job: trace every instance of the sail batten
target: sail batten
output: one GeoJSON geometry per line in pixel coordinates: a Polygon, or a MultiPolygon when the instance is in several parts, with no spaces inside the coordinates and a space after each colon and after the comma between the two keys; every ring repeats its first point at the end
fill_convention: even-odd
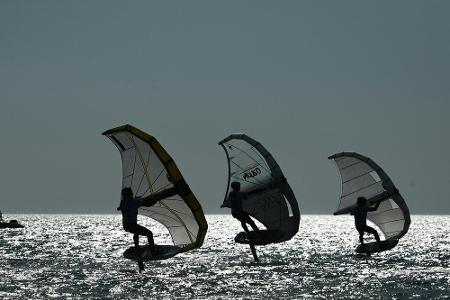
{"type": "Polygon", "coordinates": [[[263,224],[267,229],[275,234],[270,241],[275,243],[289,240],[298,232],[300,217],[300,213],[297,201],[279,166],[271,154],[258,142],[244,134],[232,134],[218,143],[225,151],[228,163],[228,181],[224,201],[222,206],[231,207],[228,199],[231,183],[235,181],[241,183],[241,191],[248,194],[243,203],[243,210],[251,216],[263,224]]]}
{"type": "Polygon", "coordinates": [[[376,225],[383,234],[386,239],[399,239],[407,233],[410,225],[410,217],[409,210],[403,198],[392,181],[382,168],[371,159],[355,152],[341,152],[328,157],[334,161],[338,169],[341,180],[341,191],[340,200],[337,208],[334,214],[339,214],[348,213],[356,205],[357,197],[364,196],[370,204],[381,202],[378,208],[375,212],[368,212],[367,219],[376,225]]]}
{"type": "Polygon", "coordinates": [[[159,198],[158,202],[151,207],[141,206],[137,214],[151,218],[164,225],[168,230],[174,245],[180,247],[182,252],[202,246],[207,229],[207,223],[200,205],[179,171],[173,160],[170,156],[154,137],[128,124],[105,131],[103,135],[107,136],[116,146],[120,153],[122,161],[122,188],[131,187],[135,197],[142,198],[150,196],[159,198]]]}

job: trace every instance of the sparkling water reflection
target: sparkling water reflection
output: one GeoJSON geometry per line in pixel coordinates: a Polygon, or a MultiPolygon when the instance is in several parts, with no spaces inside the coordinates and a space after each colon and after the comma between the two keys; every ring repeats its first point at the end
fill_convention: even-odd
{"type": "MultiPolygon", "coordinates": [[[[413,216],[410,231],[394,250],[369,257],[356,255],[353,250],[358,242],[350,217],[344,216],[308,215],[302,217],[300,232],[289,242],[257,248],[261,263],[254,263],[248,247],[233,243],[233,237],[239,230],[239,224],[229,216],[217,215],[208,215],[209,230],[204,246],[200,249],[179,255],[169,260],[147,263],[145,273],[139,274],[134,263],[122,257],[122,251],[132,244],[132,237],[121,230],[119,215],[17,215],[8,217],[18,219],[27,228],[2,230],[0,237],[0,299],[72,298],[76,299],[87,298],[123,299],[174,298],[218,299],[233,298],[306,298],[319,299],[342,298],[350,299],[373,298],[446,298],[450,293],[450,216],[413,216]]],[[[160,225],[142,218],[141,223],[153,229],[157,242],[167,242],[168,234],[160,225]]]]}

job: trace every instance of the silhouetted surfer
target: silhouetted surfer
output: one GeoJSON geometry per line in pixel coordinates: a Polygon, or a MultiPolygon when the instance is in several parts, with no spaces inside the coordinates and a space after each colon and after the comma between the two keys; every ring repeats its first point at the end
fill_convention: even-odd
{"type": "Polygon", "coordinates": [[[145,198],[134,198],[131,188],[127,187],[122,189],[121,196],[122,194],[122,198],[120,206],[116,209],[122,211],[123,229],[126,231],[134,234],[133,236],[134,244],[137,251],[139,248],[139,236],[146,236],[148,241],[149,249],[152,255],[156,254],[156,249],[154,244],[153,235],[151,231],[144,227],[137,224],[138,207],[143,206],[151,206],[155,204],[159,199],[153,199],[149,197],[145,198]]]}
{"type": "Polygon", "coordinates": [[[352,209],[350,213],[354,216],[355,222],[355,226],[359,234],[359,238],[361,245],[364,245],[363,236],[365,232],[370,233],[374,235],[377,242],[381,246],[380,238],[376,230],[366,224],[368,211],[376,211],[378,208],[381,202],[379,202],[373,207],[369,207],[367,204],[367,199],[364,197],[357,197],[357,206],[352,209]]]}
{"type": "Polygon", "coordinates": [[[232,182],[231,185],[232,190],[229,194],[228,198],[231,204],[231,212],[233,217],[241,222],[242,227],[247,234],[249,233],[249,228],[248,230],[247,223],[251,226],[254,231],[260,231],[256,225],[249,215],[243,211],[242,206],[242,201],[246,198],[247,194],[240,191],[240,182],[232,182]]]}

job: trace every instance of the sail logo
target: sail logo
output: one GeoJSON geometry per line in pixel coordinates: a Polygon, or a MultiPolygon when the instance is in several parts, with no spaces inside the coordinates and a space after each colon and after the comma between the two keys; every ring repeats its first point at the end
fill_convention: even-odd
{"type": "Polygon", "coordinates": [[[242,174],[243,179],[246,180],[250,178],[252,178],[260,174],[261,174],[261,170],[257,167],[253,169],[247,171],[242,174]]]}

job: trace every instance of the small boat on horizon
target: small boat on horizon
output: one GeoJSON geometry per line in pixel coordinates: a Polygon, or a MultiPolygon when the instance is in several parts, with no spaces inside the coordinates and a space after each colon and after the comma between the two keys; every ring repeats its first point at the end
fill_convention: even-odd
{"type": "Polygon", "coordinates": [[[24,225],[20,224],[17,220],[11,220],[8,222],[0,222],[0,227],[1,229],[6,228],[24,228],[24,225]]]}
{"type": "Polygon", "coordinates": [[[24,225],[20,224],[17,220],[10,220],[9,222],[5,222],[3,219],[3,216],[1,210],[0,213],[0,229],[7,228],[24,228],[24,225]]]}

